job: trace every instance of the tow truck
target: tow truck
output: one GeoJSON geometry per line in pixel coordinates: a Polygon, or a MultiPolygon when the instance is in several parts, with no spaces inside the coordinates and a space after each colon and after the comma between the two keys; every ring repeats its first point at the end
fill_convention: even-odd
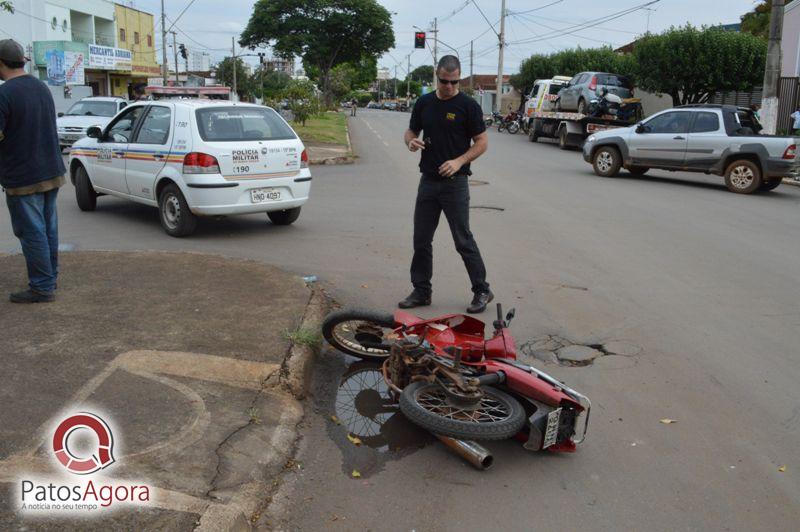
{"type": "Polygon", "coordinates": [[[528,135],[530,142],[536,142],[542,137],[558,139],[558,144],[561,149],[577,148],[581,147],[585,138],[594,133],[611,129],[630,126],[632,122],[620,120],[610,116],[594,117],[583,113],[556,111],[556,104],[560,90],[572,79],[566,76],[555,76],[551,79],[536,80],[528,98],[525,108],[528,135]]]}

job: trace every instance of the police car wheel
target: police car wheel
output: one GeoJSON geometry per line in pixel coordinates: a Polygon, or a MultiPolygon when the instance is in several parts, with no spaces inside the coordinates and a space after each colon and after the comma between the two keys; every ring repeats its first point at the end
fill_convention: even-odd
{"type": "Polygon", "coordinates": [[[178,186],[174,184],[170,184],[163,189],[159,197],[159,210],[161,225],[167,234],[174,237],[181,237],[190,235],[195,231],[197,223],[197,218],[190,210],[188,205],[178,186]]]}
{"type": "Polygon", "coordinates": [[[76,171],[74,184],[77,203],[81,211],[93,211],[96,207],[97,194],[93,188],[85,168],[79,166],[76,171]]]}
{"type": "Polygon", "coordinates": [[[296,221],[300,215],[301,207],[296,207],[296,208],[278,211],[267,212],[267,214],[271,222],[276,225],[289,225],[296,221]]]}

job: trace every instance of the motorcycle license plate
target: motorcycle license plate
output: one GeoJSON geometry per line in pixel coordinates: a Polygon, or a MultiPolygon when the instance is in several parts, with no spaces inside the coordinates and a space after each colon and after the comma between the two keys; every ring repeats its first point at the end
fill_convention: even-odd
{"type": "Polygon", "coordinates": [[[261,188],[259,189],[254,189],[250,190],[251,200],[252,203],[261,203],[275,201],[280,200],[281,196],[281,192],[272,188],[261,188]]]}
{"type": "Polygon", "coordinates": [[[562,409],[558,408],[549,413],[547,417],[547,424],[542,449],[545,449],[555,444],[557,440],[560,417],[562,409]]]}

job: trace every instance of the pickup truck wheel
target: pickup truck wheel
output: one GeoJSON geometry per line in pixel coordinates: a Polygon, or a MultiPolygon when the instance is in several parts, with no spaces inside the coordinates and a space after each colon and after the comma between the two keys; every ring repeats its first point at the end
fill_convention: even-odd
{"type": "Polygon", "coordinates": [[[618,175],[621,164],[621,156],[617,148],[612,146],[603,146],[596,150],[593,159],[593,167],[596,174],[603,177],[613,177],[618,175]]]}
{"type": "Polygon", "coordinates": [[[79,166],[76,170],[75,177],[75,188],[76,200],[80,210],[85,211],[94,211],[96,207],[97,194],[92,185],[85,169],[83,166],[79,166]]]}
{"type": "Polygon", "coordinates": [[[773,190],[779,186],[782,182],[782,178],[776,178],[770,181],[762,182],[759,190],[768,191],[773,190]]]}
{"type": "Polygon", "coordinates": [[[161,225],[167,234],[174,237],[181,237],[190,235],[195,231],[197,223],[197,218],[191,211],[185,199],[178,186],[173,183],[166,186],[161,193],[159,197],[159,210],[161,225]]]}
{"type": "Polygon", "coordinates": [[[725,174],[725,183],[727,187],[731,192],[743,194],[749,194],[758,190],[762,182],[761,172],[758,166],[752,161],[743,159],[735,161],[728,165],[725,174]]]}
{"type": "Polygon", "coordinates": [[[632,166],[626,169],[631,174],[635,176],[641,176],[647,173],[650,169],[646,167],[634,166],[632,166]]]}

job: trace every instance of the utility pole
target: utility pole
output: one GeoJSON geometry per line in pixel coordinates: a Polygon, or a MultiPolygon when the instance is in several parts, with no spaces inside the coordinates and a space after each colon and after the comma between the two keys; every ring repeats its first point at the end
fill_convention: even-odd
{"type": "Polygon", "coordinates": [[[411,82],[410,73],[410,52],[408,56],[407,56],[407,86],[406,99],[410,98],[410,80],[411,82]]]}
{"type": "Polygon", "coordinates": [[[396,64],[394,68],[395,72],[394,81],[394,95],[396,101],[398,99],[397,86],[397,73],[398,65],[396,64]]]}
{"type": "Polygon", "coordinates": [[[438,59],[437,55],[438,49],[438,27],[437,29],[438,21],[435,17],[433,27],[434,42],[433,55],[433,67],[434,71],[433,74],[432,87],[435,91],[438,87],[437,70],[438,59]]]}
{"type": "Polygon", "coordinates": [[[232,101],[238,101],[237,86],[237,73],[236,75],[237,68],[237,64],[235,50],[235,41],[234,37],[231,37],[232,43],[232,58],[233,80],[233,88],[232,101]]]}
{"type": "Polygon", "coordinates": [[[163,85],[166,86],[167,84],[168,71],[167,58],[167,53],[166,49],[167,45],[166,36],[165,15],[164,4],[164,0],[161,0],[161,9],[162,43],[162,69],[163,85]]]}
{"type": "Polygon", "coordinates": [[[470,84],[469,86],[472,91],[473,88],[473,84],[474,86],[473,79],[473,41],[470,41],[470,84]]]}
{"type": "Polygon", "coordinates": [[[778,90],[781,68],[781,45],[783,18],[785,0],[773,0],[771,13],[769,38],[765,72],[763,84],[763,94],[761,115],[763,118],[764,134],[776,134],[779,104],[778,90]]]}
{"type": "Polygon", "coordinates": [[[176,32],[172,30],[173,42],[174,59],[175,69],[175,85],[178,86],[179,84],[179,77],[178,72],[179,68],[178,61],[178,53],[176,41],[176,32]]]}
{"type": "Polygon", "coordinates": [[[498,62],[497,89],[495,111],[501,112],[502,83],[503,73],[504,34],[505,18],[506,15],[505,0],[502,0],[501,5],[500,33],[499,36],[499,58],[498,62]]]}

